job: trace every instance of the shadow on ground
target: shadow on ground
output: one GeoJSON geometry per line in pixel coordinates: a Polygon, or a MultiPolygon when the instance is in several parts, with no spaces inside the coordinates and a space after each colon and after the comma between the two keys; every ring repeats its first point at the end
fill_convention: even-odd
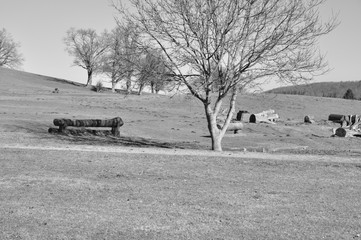
{"type": "Polygon", "coordinates": [[[76,129],[67,129],[67,131],[63,133],[58,132],[58,128],[50,128],[45,124],[40,124],[38,123],[34,124],[28,123],[26,124],[19,124],[17,127],[17,131],[33,134],[32,135],[36,138],[43,140],[52,141],[61,141],[72,144],[107,146],[123,146],[146,147],[168,148],[171,149],[201,149],[201,146],[193,142],[166,142],[156,139],[145,138],[141,137],[127,136],[121,136],[117,137],[113,136],[110,130],[84,129],[86,128],[76,129]]]}

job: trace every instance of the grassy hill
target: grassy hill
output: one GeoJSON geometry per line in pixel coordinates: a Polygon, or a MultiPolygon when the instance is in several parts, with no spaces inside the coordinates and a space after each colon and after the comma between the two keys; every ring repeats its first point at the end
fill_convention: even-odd
{"type": "Polygon", "coordinates": [[[0,227],[0,239],[185,239],[359,239],[361,214],[360,138],[331,138],[332,128],[339,126],[326,120],[329,113],[361,113],[361,102],[341,99],[275,94],[239,95],[236,110],[247,110],[254,113],[273,108],[280,116],[280,121],[275,124],[260,124],[244,123],[244,128],[239,134],[227,133],[223,141],[224,153],[209,152],[210,140],[202,104],[188,95],[164,96],[152,94],[136,95],[115,94],[107,91],[98,93],[69,81],[0,68],[0,227]],[[120,137],[60,135],[47,133],[55,118],[67,118],[86,119],[110,118],[120,116],[124,121],[120,137]],[[304,114],[313,114],[316,120],[314,124],[303,124],[304,114]]]}
{"type": "Polygon", "coordinates": [[[284,94],[301,95],[312,96],[325,97],[342,98],[348,89],[351,89],[354,95],[355,99],[361,99],[361,81],[351,81],[349,82],[326,82],[314,83],[302,85],[290,86],[278,88],[267,91],[267,93],[284,94]]]}
{"type": "MultiPolygon", "coordinates": [[[[36,138],[35,144],[47,144],[49,140],[57,142],[65,138],[57,136],[49,136],[48,127],[54,127],[52,123],[54,118],[97,119],[111,118],[119,116],[123,119],[124,125],[121,129],[122,138],[115,140],[106,139],[80,138],[70,137],[65,139],[71,143],[102,144],[171,147],[186,148],[209,149],[211,143],[204,111],[204,107],[201,102],[189,95],[182,95],[168,96],[151,94],[137,95],[127,95],[120,93],[112,93],[108,91],[97,93],[81,85],[65,80],[18,71],[0,68],[0,81],[3,85],[0,89],[0,132],[2,127],[23,139],[31,141],[36,138]],[[23,138],[23,134],[31,134],[31,138],[23,138]],[[59,93],[52,93],[55,88],[59,88],[59,93]]],[[[246,94],[237,96],[236,113],[241,110],[246,110],[253,114],[272,108],[281,117],[276,125],[259,124],[246,124],[241,134],[228,133],[223,140],[223,148],[227,150],[252,149],[290,149],[305,146],[313,151],[338,148],[343,149],[343,143],[328,138],[332,133],[332,125],[323,125],[328,118],[329,114],[361,114],[361,107],[358,101],[352,101],[341,99],[266,93],[268,94],[246,94]],[[305,115],[313,115],[321,125],[308,126],[302,124],[305,115]],[[324,139],[314,139],[313,134],[325,137],[324,139]]],[[[228,103],[225,99],[224,106],[228,103]]],[[[347,149],[352,147],[348,144],[347,149]]]]}

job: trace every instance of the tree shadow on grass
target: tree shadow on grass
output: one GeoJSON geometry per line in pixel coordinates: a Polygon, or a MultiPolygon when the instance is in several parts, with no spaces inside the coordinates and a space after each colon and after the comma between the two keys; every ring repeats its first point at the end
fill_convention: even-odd
{"type": "Polygon", "coordinates": [[[202,147],[196,143],[192,142],[166,142],[159,140],[140,137],[130,136],[119,136],[117,137],[112,135],[110,130],[86,129],[82,128],[76,129],[75,128],[67,130],[65,133],[61,133],[55,128],[49,128],[49,126],[45,124],[34,123],[30,124],[28,123],[15,126],[20,131],[32,134],[35,138],[39,138],[43,140],[56,141],[60,140],[66,143],[72,144],[87,145],[110,146],[120,146],[143,147],[152,147],[174,149],[202,149],[202,147]]]}

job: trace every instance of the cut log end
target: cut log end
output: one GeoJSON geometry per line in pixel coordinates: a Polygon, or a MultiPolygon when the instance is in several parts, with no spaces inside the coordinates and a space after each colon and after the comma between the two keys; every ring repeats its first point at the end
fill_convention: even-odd
{"type": "Polygon", "coordinates": [[[335,131],[335,136],[342,137],[346,137],[347,131],[343,128],[337,128],[335,131]]]}

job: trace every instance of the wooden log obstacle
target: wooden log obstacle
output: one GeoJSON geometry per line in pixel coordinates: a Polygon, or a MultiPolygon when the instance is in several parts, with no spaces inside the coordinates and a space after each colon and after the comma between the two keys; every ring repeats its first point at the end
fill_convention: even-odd
{"type": "Polygon", "coordinates": [[[279,119],[279,115],[275,113],[275,111],[271,109],[269,110],[267,110],[260,113],[255,114],[251,114],[249,120],[250,123],[260,123],[258,122],[265,123],[270,123],[275,124],[275,122],[279,119]]]}
{"type": "Polygon", "coordinates": [[[341,127],[349,128],[352,130],[354,130],[358,128],[358,127],[361,123],[361,116],[357,115],[346,115],[334,114],[330,114],[328,118],[328,120],[333,122],[341,124],[341,127]]]}
{"type": "MultiPolygon", "coordinates": [[[[235,135],[236,134],[237,134],[239,130],[242,130],[244,126],[242,122],[238,121],[233,121],[231,122],[230,122],[228,127],[226,131],[233,131],[235,135]]],[[[218,125],[217,123],[217,128],[221,130],[224,123],[219,123],[218,125]]]]}
{"type": "Polygon", "coordinates": [[[249,122],[249,119],[251,114],[246,110],[240,110],[237,114],[236,119],[238,120],[236,121],[249,122]]]}
{"type": "Polygon", "coordinates": [[[340,137],[345,137],[350,136],[361,137],[361,130],[359,126],[361,125],[361,116],[359,115],[346,115],[334,114],[330,114],[328,120],[333,122],[338,123],[342,126],[334,130],[334,135],[340,137]]]}
{"type": "MultiPolygon", "coordinates": [[[[56,131],[60,133],[65,133],[66,132],[68,127],[79,127],[86,128],[84,127],[100,128],[98,127],[109,128],[110,126],[112,135],[117,136],[121,135],[120,134],[120,127],[124,124],[123,120],[119,117],[115,117],[117,118],[109,119],[54,119],[53,121],[54,125],[59,127],[60,128],[56,131]]],[[[54,132],[54,128],[50,128],[48,132],[54,132]]]]}

